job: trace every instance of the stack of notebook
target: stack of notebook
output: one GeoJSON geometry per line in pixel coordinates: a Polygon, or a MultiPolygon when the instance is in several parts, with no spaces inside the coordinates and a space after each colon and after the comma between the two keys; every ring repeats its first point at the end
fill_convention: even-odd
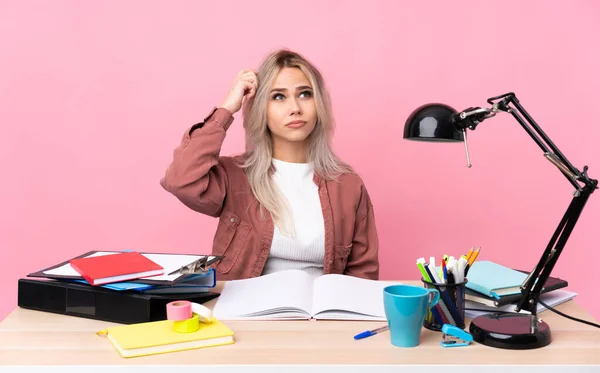
{"type": "MultiPolygon", "coordinates": [[[[121,356],[126,358],[232,344],[234,340],[234,332],[213,316],[211,322],[202,322],[198,328],[189,332],[177,332],[174,327],[176,321],[168,319],[167,306],[170,302],[184,300],[201,304],[220,295],[209,290],[216,286],[216,272],[208,266],[219,261],[222,257],[198,255],[146,253],[131,251],[92,251],[27,276],[41,279],[19,279],[18,305],[24,308],[126,324],[111,326],[96,333],[107,338],[121,356]]],[[[193,325],[193,320],[185,320],[193,325]]]]}
{"type": "Polygon", "coordinates": [[[95,286],[101,286],[110,290],[123,291],[129,290],[152,294],[173,294],[206,292],[216,285],[216,274],[212,268],[207,268],[211,264],[217,262],[221,257],[198,255],[155,253],[145,253],[133,251],[91,251],[77,257],[42,270],[29,274],[28,277],[39,277],[67,281],[74,281],[95,286]],[[197,270],[185,270],[190,266],[204,259],[206,268],[193,268],[197,270]]]}
{"type": "Polygon", "coordinates": [[[19,279],[18,290],[18,306],[25,308],[128,324],[133,323],[160,320],[165,318],[165,304],[176,299],[189,300],[198,303],[203,303],[220,295],[211,291],[216,285],[216,272],[208,266],[219,261],[222,257],[201,255],[159,253],[147,253],[131,251],[90,251],[79,256],[27,275],[28,279],[19,279]]]}
{"type": "MultiPolygon", "coordinates": [[[[468,273],[465,295],[465,313],[469,318],[481,314],[484,310],[491,311],[510,311],[520,298],[521,294],[520,286],[526,279],[528,272],[514,269],[489,261],[478,261],[473,264],[468,273]]],[[[551,307],[574,298],[578,294],[565,290],[558,290],[568,287],[568,282],[562,279],[554,277],[549,277],[544,285],[540,299],[551,307]]],[[[538,303],[538,312],[546,309],[538,303]]]]}

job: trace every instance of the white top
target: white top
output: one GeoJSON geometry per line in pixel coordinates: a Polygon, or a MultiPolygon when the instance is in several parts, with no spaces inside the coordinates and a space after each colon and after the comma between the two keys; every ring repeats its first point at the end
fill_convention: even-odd
{"type": "Polygon", "coordinates": [[[272,178],[282,194],[286,198],[292,214],[294,232],[293,236],[283,234],[275,224],[274,235],[269,255],[262,274],[265,274],[290,269],[302,269],[314,277],[323,275],[324,247],[324,219],[317,186],[313,180],[313,169],[311,164],[305,163],[292,163],[273,159],[273,164],[276,169],[272,178]]]}

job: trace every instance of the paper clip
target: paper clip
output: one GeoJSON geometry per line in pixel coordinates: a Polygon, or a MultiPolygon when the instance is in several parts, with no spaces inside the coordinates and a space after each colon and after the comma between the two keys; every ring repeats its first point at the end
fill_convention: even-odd
{"type": "Polygon", "coordinates": [[[453,325],[447,324],[442,325],[443,339],[440,343],[442,347],[456,347],[467,346],[474,340],[471,334],[453,325]]]}
{"type": "Polygon", "coordinates": [[[178,273],[181,274],[204,274],[208,271],[208,267],[212,264],[224,258],[224,256],[202,256],[201,258],[170,273],[167,275],[173,275],[178,273]]]}

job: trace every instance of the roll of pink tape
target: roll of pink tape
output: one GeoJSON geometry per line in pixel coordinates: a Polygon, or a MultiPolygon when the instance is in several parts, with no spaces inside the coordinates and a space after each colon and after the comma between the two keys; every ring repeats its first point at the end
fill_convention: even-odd
{"type": "Polygon", "coordinates": [[[182,300],[180,301],[175,301],[171,302],[166,305],[167,313],[167,319],[169,320],[180,321],[192,318],[192,311],[191,302],[182,300]]]}

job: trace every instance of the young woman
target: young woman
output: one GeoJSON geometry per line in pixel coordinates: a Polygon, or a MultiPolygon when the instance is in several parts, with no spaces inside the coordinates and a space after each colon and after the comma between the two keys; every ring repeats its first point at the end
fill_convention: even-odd
{"type": "Polygon", "coordinates": [[[219,218],[211,254],[225,256],[215,267],[220,280],[242,279],[288,269],[301,269],[316,277],[323,274],[336,273],[377,280],[379,273],[377,234],[372,203],[361,178],[332,152],[330,142],[334,125],[329,98],[320,72],[302,56],[289,50],[279,50],[266,57],[258,71],[243,70],[238,73],[228,94],[220,106],[214,108],[203,121],[186,130],[161,183],[162,187],[188,207],[200,213],[219,218]],[[221,147],[234,116],[243,107],[246,149],[243,155],[232,157],[220,155],[221,147]]]}

